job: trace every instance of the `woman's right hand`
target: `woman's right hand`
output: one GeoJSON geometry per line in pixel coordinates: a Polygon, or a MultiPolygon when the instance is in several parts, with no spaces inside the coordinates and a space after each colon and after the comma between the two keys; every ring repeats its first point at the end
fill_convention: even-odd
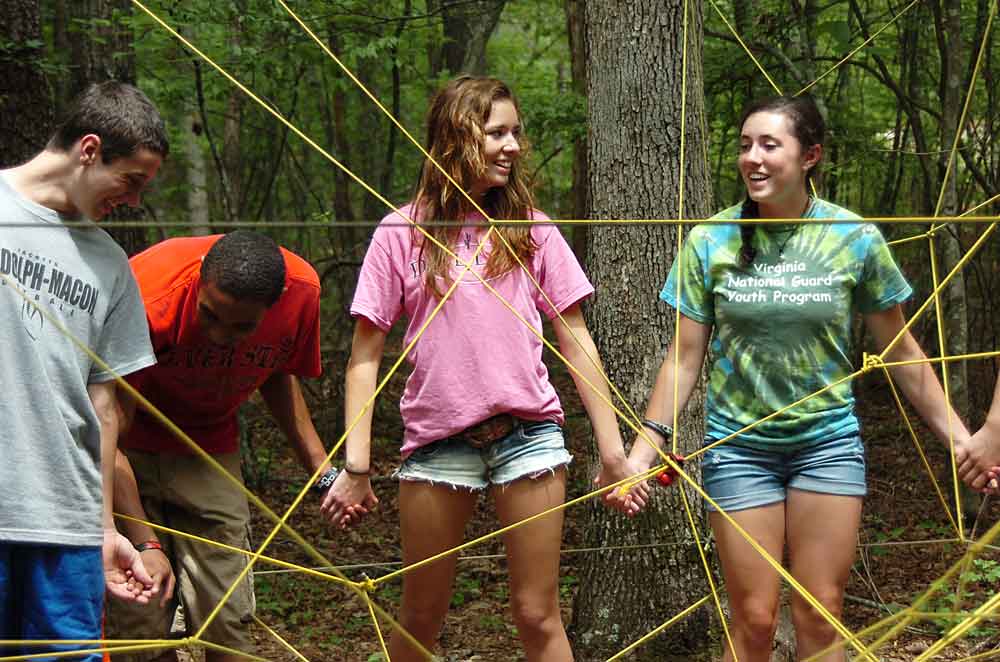
{"type": "Polygon", "coordinates": [[[351,474],[341,469],[333,484],[327,491],[323,498],[321,506],[321,513],[332,524],[342,529],[357,523],[378,504],[378,499],[374,492],[368,475],[351,474]]]}

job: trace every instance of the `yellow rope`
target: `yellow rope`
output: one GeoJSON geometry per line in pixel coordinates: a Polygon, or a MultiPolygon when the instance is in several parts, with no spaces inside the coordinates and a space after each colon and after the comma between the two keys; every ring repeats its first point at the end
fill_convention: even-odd
{"type": "MultiPolygon", "coordinates": [[[[998,217],[994,215],[930,216],[921,215],[906,215],[902,216],[867,216],[862,219],[850,218],[811,218],[805,219],[801,217],[773,218],[723,219],[712,217],[698,219],[692,218],[681,220],[675,218],[653,219],[555,219],[545,223],[557,225],[676,225],[717,224],[722,225],[735,223],[753,225],[783,225],[799,223],[850,224],[864,223],[895,224],[933,224],[945,221],[951,223],[956,222],[978,224],[996,222],[998,217]]],[[[498,225],[539,224],[537,219],[504,219],[492,221],[498,225]]]]}
{"type": "Polygon", "coordinates": [[[287,650],[304,662],[309,662],[308,659],[277,632],[265,623],[254,613],[253,618],[256,624],[262,628],[282,645],[287,650]]]}
{"type": "Polygon", "coordinates": [[[409,564],[400,569],[372,580],[375,585],[379,585],[411,571],[429,564],[501,535],[520,526],[537,520],[585,501],[635,480],[641,481],[653,477],[665,467],[661,465],[636,476],[629,477],[617,482],[592,491],[586,494],[540,512],[515,523],[506,526],[464,543],[456,547],[446,550],[422,560],[409,564]]]}
{"type": "Polygon", "coordinates": [[[935,294],[949,282],[953,276],[959,272],[985,242],[996,228],[996,220],[986,228],[983,233],[936,288],[932,294],[904,325],[895,338],[890,342],[882,353],[882,360],[908,332],[910,328],[931,303],[935,294]]]}
{"type": "Polygon", "coordinates": [[[835,642],[826,648],[814,654],[801,662],[816,662],[822,659],[831,652],[842,649],[847,645],[853,641],[859,641],[864,637],[869,635],[887,626],[904,615],[907,610],[901,610],[898,612],[894,613],[883,619],[856,632],[848,639],[842,639],[835,642]]]}
{"type": "MultiPolygon", "coordinates": [[[[247,556],[254,555],[251,551],[161,525],[115,512],[115,517],[142,524],[148,526],[156,531],[202,543],[240,555],[247,556]]],[[[272,557],[261,555],[260,560],[269,564],[293,571],[298,572],[335,583],[347,585],[358,583],[347,579],[311,568],[272,557]]],[[[327,567],[338,567],[336,566],[323,566],[327,567]]]]}
{"type": "Polygon", "coordinates": [[[679,489],[685,512],[695,540],[695,544],[710,587],[711,593],[723,630],[725,640],[733,657],[733,662],[740,662],[734,646],[728,624],[715,583],[712,571],[705,553],[691,507],[685,489],[679,489]]]}
{"type": "MultiPolygon", "coordinates": [[[[957,515],[958,534],[961,539],[965,539],[964,527],[960,489],[961,483],[958,478],[955,457],[953,410],[951,399],[948,371],[948,361],[940,364],[942,375],[942,384],[947,412],[947,422],[948,436],[947,443],[951,460],[952,479],[957,515]]],[[[943,309],[940,298],[939,277],[937,265],[937,254],[935,249],[934,236],[928,236],[929,257],[934,288],[935,318],[940,356],[948,355],[944,334],[943,309]]]]}
{"type": "MultiPolygon", "coordinates": [[[[155,645],[151,644],[120,646],[106,645],[96,648],[71,651],[56,651],[41,653],[12,655],[0,657],[0,662],[11,662],[23,660],[29,660],[80,657],[86,655],[109,653],[116,653],[135,652],[176,648],[176,641],[171,640],[161,645],[155,645]]],[[[254,658],[266,662],[263,658],[254,658]]]]}
{"type": "Polygon", "coordinates": [[[915,659],[914,662],[920,662],[924,660],[928,660],[948,646],[970,629],[979,623],[986,616],[991,614],[1000,607],[1000,593],[997,593],[976,610],[973,614],[954,627],[944,636],[915,659]]]}
{"type": "MultiPolygon", "coordinates": [[[[499,222],[490,217],[482,207],[453,178],[413,136],[398,119],[386,108],[370,90],[329,48],[283,0],[277,1],[292,18],[382,112],[422,154],[465,198],[491,225],[499,222]]],[[[583,348],[581,341],[566,322],[561,312],[545,291],[503,234],[497,233],[498,238],[515,261],[522,272],[526,275],[572,338],[578,347],[583,348]]],[[[584,350],[583,354],[596,369],[637,425],[641,421],[626,399],[612,382],[597,358],[584,350]]],[[[548,346],[547,341],[488,283],[486,279],[476,273],[477,279],[523,323],[548,346]]],[[[575,368],[559,354],[560,359],[576,374],[582,377],[575,368]]],[[[600,398],[605,399],[590,382],[583,380],[600,398]]],[[[641,431],[640,436],[647,437],[647,444],[652,442],[645,433],[641,431]]],[[[624,415],[616,409],[616,414],[625,419],[624,415]]]]}
{"type": "MultiPolygon", "coordinates": [[[[139,8],[145,9],[143,10],[148,11],[146,12],[149,13],[148,10],[146,10],[145,7],[144,7],[140,4],[137,2],[135,1],[137,0],[133,0],[133,2],[139,6],[141,7],[139,8]]],[[[268,106],[262,102],[260,102],[262,106],[265,106],[263,107],[268,108],[268,106]]],[[[616,412],[619,416],[624,416],[620,413],[622,412],[618,412],[616,409],[616,412]]],[[[243,90],[249,93],[249,91],[248,90],[244,90],[246,89],[241,87],[243,86],[240,87],[243,89],[245,89],[243,90]]],[[[716,9],[718,10],[717,6],[716,9]]],[[[175,35],[178,36],[179,38],[179,35],[175,35]]],[[[165,24],[164,27],[166,27],[165,24]]],[[[238,82],[237,85],[239,85],[238,82]]],[[[690,478],[687,479],[690,480],[690,478]]],[[[714,6],[714,1],[713,4],[714,6]]],[[[728,26],[728,21],[727,24],[728,26]]],[[[303,135],[302,137],[304,137],[303,135]]],[[[682,471],[681,473],[683,473],[682,471]]],[[[155,19],[155,16],[154,17],[155,19]]],[[[195,50],[196,50],[196,49],[195,48],[195,50]]],[[[200,52],[199,53],[200,55],[200,52]]],[[[752,56],[752,55],[751,54],[751,56],[752,56]]],[[[204,57],[204,56],[203,55],[203,57],[204,57]]],[[[235,82],[235,81],[234,80],[234,82],[235,82]]],[[[307,140],[308,140],[308,139],[307,138],[307,140]]],[[[339,165],[339,164],[338,163],[338,165],[339,165]]],[[[350,174],[350,173],[349,172],[349,174],[350,174]]],[[[391,205],[390,204],[390,206],[391,206],[391,205]]],[[[987,230],[987,232],[988,232],[988,231],[987,230]]],[[[625,417],[623,417],[623,418],[624,418],[625,417]]],[[[300,496],[301,496],[301,495],[300,494],[300,496]]],[[[707,495],[706,494],[706,496],[707,496],[707,495]]],[[[294,506],[293,507],[294,509],[294,506]]],[[[287,515],[286,514],[286,516],[287,516],[287,515]]],[[[745,534],[744,533],[744,535],[745,535],[745,534]]],[[[262,549],[263,549],[263,548],[262,547],[262,549]]]]}
{"type": "Polygon", "coordinates": [[[885,375],[898,409],[902,416],[909,433],[926,471],[930,478],[943,509],[959,537],[959,542],[965,540],[960,528],[953,516],[930,464],[909,419],[891,375],[888,367],[883,365],[885,375]]]}
{"type": "Polygon", "coordinates": [[[607,662],[613,662],[620,659],[657,635],[705,604],[711,599],[712,595],[707,595],[698,601],[677,614],[661,625],[631,644],[623,650],[608,658],[607,662]]]}
{"type": "MultiPolygon", "coordinates": [[[[284,523],[291,512],[285,514],[284,518],[280,518],[255,494],[246,488],[244,484],[233,476],[211,456],[115,371],[95,352],[72,333],[56,318],[48,311],[36,304],[21,288],[17,283],[4,274],[0,273],[0,279],[10,287],[61,333],[83,352],[103,371],[113,375],[116,384],[142,405],[177,438],[187,445],[192,452],[198,456],[233,485],[273,521],[279,522],[279,529],[283,528],[304,550],[323,564],[333,565],[293,529],[284,523]]],[[[318,475],[317,471],[312,480],[318,475]]],[[[236,587],[235,583],[230,590],[236,587]]],[[[387,618],[392,618],[386,613],[387,618]]]]}
{"type": "Polygon", "coordinates": [[[1000,522],[997,522],[981,537],[969,546],[961,558],[951,566],[948,570],[932,583],[930,587],[905,610],[906,614],[881,637],[869,646],[870,651],[875,652],[886,643],[894,639],[897,633],[909,625],[914,619],[913,613],[917,612],[936,594],[945,587],[951,577],[957,574],[960,570],[966,557],[977,557],[1000,532],[1000,522]]]}
{"type": "MultiPolygon", "coordinates": [[[[956,155],[963,131],[979,73],[985,52],[991,36],[990,31],[997,9],[997,3],[990,3],[991,7],[973,71],[960,118],[956,128],[956,132],[953,142],[935,209],[935,216],[937,216],[943,203],[946,188],[952,172],[956,155]]],[[[951,35],[955,39],[960,39],[962,35],[951,35]]]]}
{"type": "MultiPolygon", "coordinates": [[[[380,625],[379,624],[372,605],[372,601],[369,595],[366,594],[366,604],[381,648],[386,662],[391,662],[391,660],[380,625]]],[[[427,658],[429,659],[433,659],[433,655],[427,658]]]]}
{"type": "MultiPolygon", "coordinates": [[[[327,461],[334,456],[349,434],[361,420],[379,392],[385,385],[425,331],[460,283],[466,272],[471,271],[471,262],[466,264],[465,270],[453,282],[399,358],[393,368],[349,426],[327,456],[327,461]]],[[[297,507],[309,489],[308,484],[299,494],[283,516],[279,525],[272,530],[219,602],[206,619],[195,637],[200,637],[211,622],[218,614],[225,603],[236,589],[242,580],[251,570],[256,561],[281,529],[287,519],[297,507]]],[[[385,614],[389,619],[417,649],[429,656],[431,654],[426,649],[391,617],[385,614]]],[[[473,262],[485,247],[488,239],[493,231],[491,227],[484,235],[472,257],[473,262]]],[[[318,468],[311,479],[310,484],[319,476],[318,468]]],[[[360,597],[367,595],[363,592],[352,586],[353,590],[358,591],[360,597]]]]}
{"type": "Polygon", "coordinates": [[[921,234],[905,238],[895,240],[887,242],[887,246],[894,246],[919,240],[926,238],[930,236],[927,232],[921,234]]]}
{"type": "Polygon", "coordinates": [[[968,657],[964,657],[957,660],[954,662],[976,662],[988,660],[995,660],[1000,658],[1000,647],[997,647],[985,652],[972,655],[968,657]]]}
{"type": "Polygon", "coordinates": [[[855,54],[864,48],[880,34],[892,25],[920,0],[912,0],[912,2],[903,9],[888,22],[857,47],[850,52],[842,59],[827,70],[812,82],[794,94],[798,97],[807,91],[821,80],[852,58],[855,54]]]}
{"type": "Polygon", "coordinates": [[[240,658],[245,658],[249,660],[255,660],[261,662],[274,662],[265,658],[206,640],[196,640],[192,637],[192,643],[207,649],[222,653],[228,656],[240,658]]]}
{"type": "Polygon", "coordinates": [[[715,0],[709,0],[711,4],[730,32],[736,39],[753,62],[764,76],[768,82],[778,95],[783,94],[782,90],[773,80],[746,44],[738,33],[733,27],[722,12],[715,0]]]}

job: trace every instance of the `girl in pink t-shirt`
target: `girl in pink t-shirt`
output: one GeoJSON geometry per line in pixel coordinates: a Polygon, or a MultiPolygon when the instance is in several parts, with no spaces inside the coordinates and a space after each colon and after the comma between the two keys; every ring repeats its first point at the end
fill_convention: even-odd
{"type": "MultiPolygon", "coordinates": [[[[357,321],[346,379],[346,418],[350,425],[374,392],[387,333],[400,316],[407,319],[404,347],[417,340],[407,357],[412,367],[400,404],[404,425],[399,497],[403,559],[408,565],[460,545],[480,492],[489,489],[502,527],[564,503],[567,465],[571,460],[562,436],[563,412],[542,360],[541,313],[552,320],[562,354],[599,393],[575,380],[599,445],[602,467],[596,483],[606,486],[635,473],[627,461],[595,347],[584,322],[579,303],[594,291],[557,227],[550,225],[490,225],[471,200],[492,219],[549,219],[535,208],[520,159],[526,147],[516,100],[506,84],[491,78],[459,77],[436,94],[428,114],[428,151],[453,182],[431,161],[425,161],[413,203],[386,217],[375,231],[363,265],[351,311],[357,321]],[[454,254],[449,254],[408,222],[407,216],[454,254]]],[[[559,611],[558,574],[563,516],[561,510],[505,534],[514,620],[529,660],[561,661],[573,659],[559,611]]],[[[456,554],[404,574],[400,624],[429,650],[434,646],[450,604],[456,554]]],[[[371,407],[347,438],[347,463],[323,503],[324,512],[343,525],[356,521],[378,502],[370,483],[371,407]]],[[[396,631],[388,648],[394,662],[425,658],[396,631]]],[[[608,502],[630,515],[639,510],[646,494],[638,492],[608,502]]]]}

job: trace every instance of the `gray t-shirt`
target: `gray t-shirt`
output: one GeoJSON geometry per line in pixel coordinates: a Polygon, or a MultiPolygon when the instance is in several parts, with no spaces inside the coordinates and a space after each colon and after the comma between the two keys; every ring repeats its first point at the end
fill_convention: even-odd
{"type": "Polygon", "coordinates": [[[87,391],[88,384],[110,381],[114,374],[104,370],[38,309],[50,315],[71,334],[101,357],[116,374],[128,374],[155,363],[143,305],[125,253],[106,232],[91,223],[72,229],[63,224],[68,219],[25,198],[11,188],[4,172],[0,172],[0,406],[0,541],[85,546],[102,544],[101,513],[100,426],[87,391]]]}

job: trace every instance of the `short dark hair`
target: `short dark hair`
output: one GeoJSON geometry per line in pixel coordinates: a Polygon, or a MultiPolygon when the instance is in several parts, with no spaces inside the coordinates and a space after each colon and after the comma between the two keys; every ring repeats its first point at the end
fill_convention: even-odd
{"type": "Polygon", "coordinates": [[[203,260],[201,268],[201,280],[212,283],[225,293],[240,301],[253,301],[262,303],[269,307],[278,301],[284,289],[286,273],[284,257],[277,243],[268,236],[248,230],[236,230],[221,237],[210,249],[203,260]]]}
{"type": "Polygon", "coordinates": [[[101,139],[102,162],[109,163],[120,157],[130,156],[142,147],[165,158],[169,151],[169,144],[164,123],[156,107],[144,93],[132,85],[114,80],[92,84],[73,100],[48,143],[47,147],[66,152],[82,137],[89,134],[97,134],[101,139]]]}

